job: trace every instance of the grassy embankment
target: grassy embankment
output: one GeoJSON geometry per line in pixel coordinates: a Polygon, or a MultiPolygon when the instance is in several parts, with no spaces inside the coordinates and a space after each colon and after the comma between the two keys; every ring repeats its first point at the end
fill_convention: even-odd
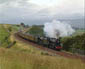
{"type": "MultiPolygon", "coordinates": [[[[0,51],[0,68],[3,69],[85,69],[85,62],[84,64],[81,60],[75,59],[68,59],[63,57],[57,56],[50,56],[48,52],[48,55],[47,52],[44,52],[36,48],[31,46],[32,45],[29,45],[15,39],[13,35],[11,35],[10,38],[11,41],[15,41],[16,40],[16,44],[12,47],[8,49],[6,48],[2,48],[1,46],[0,51]]],[[[7,32],[6,30],[5,32],[7,32]]],[[[4,36],[3,34],[2,36],[4,36]]]]}
{"type": "Polygon", "coordinates": [[[6,28],[5,29],[4,25],[0,25],[0,46],[4,46],[5,47],[9,45],[10,43],[10,39],[9,38],[10,34],[6,28]]]}
{"type": "Polygon", "coordinates": [[[7,47],[11,44],[14,43],[10,40],[10,36],[13,35],[14,32],[18,31],[19,27],[15,26],[17,25],[4,24],[0,24],[0,47],[7,47]]]}

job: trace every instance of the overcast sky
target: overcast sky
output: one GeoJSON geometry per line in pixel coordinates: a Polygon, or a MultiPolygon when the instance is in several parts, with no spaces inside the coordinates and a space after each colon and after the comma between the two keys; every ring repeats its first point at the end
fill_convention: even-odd
{"type": "Polygon", "coordinates": [[[31,23],[32,24],[37,24],[39,21],[39,23],[42,22],[40,23],[47,21],[53,20],[56,19],[56,20],[59,19],[79,19],[84,18],[84,0],[0,0],[0,23],[16,23],[25,22],[29,24],[31,23]]]}

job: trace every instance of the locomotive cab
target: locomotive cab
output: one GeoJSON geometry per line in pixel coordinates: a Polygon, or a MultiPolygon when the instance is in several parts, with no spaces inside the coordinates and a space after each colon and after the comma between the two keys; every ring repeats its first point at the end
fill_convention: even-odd
{"type": "Polygon", "coordinates": [[[62,48],[61,44],[60,39],[56,39],[56,50],[61,50],[62,48]]]}

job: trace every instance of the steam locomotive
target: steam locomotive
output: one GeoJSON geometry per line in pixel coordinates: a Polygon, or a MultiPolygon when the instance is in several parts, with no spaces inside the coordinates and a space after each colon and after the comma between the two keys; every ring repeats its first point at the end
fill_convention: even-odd
{"type": "Polygon", "coordinates": [[[18,32],[18,36],[26,40],[36,43],[40,45],[42,45],[46,47],[60,51],[62,48],[61,44],[60,39],[52,38],[39,36],[35,36],[28,34],[20,32],[18,32]]]}

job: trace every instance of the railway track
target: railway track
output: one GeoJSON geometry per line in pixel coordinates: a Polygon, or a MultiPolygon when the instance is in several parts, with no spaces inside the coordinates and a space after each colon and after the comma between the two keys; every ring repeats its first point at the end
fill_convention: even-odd
{"type": "Polygon", "coordinates": [[[47,51],[54,54],[55,55],[56,55],[62,56],[66,58],[77,59],[81,59],[85,64],[85,56],[82,56],[78,55],[65,52],[62,52],[54,50],[44,47],[41,45],[36,44],[32,42],[28,41],[24,39],[19,36],[18,37],[18,33],[15,33],[14,35],[16,39],[20,40],[21,41],[32,45],[33,46],[45,51],[47,51]]]}

